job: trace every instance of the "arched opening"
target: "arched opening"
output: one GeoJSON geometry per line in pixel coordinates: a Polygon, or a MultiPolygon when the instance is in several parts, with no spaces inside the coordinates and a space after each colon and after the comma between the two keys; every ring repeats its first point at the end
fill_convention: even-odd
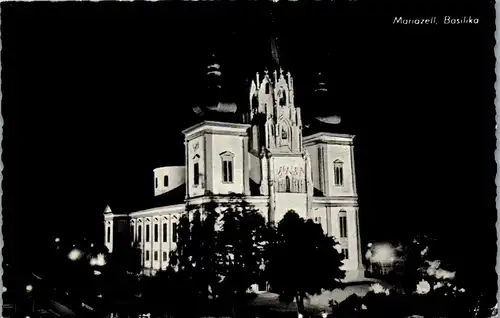
{"type": "Polygon", "coordinates": [[[291,192],[291,184],[289,176],[286,176],[285,180],[286,192],[291,192]]]}

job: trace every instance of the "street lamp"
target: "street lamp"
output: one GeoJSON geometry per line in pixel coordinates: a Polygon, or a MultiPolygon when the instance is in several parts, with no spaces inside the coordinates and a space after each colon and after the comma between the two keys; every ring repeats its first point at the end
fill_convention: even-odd
{"type": "Polygon", "coordinates": [[[82,252],[78,249],[72,249],[68,255],[68,258],[73,261],[75,261],[81,258],[82,254],[82,252]]]}

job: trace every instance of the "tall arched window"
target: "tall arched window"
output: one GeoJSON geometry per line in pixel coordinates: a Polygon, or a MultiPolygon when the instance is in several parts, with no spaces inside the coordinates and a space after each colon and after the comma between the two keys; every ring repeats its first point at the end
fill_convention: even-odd
{"type": "Polygon", "coordinates": [[[163,238],[163,242],[167,242],[167,232],[168,234],[167,227],[167,223],[163,223],[163,229],[162,234],[163,238]]]}
{"type": "Polygon", "coordinates": [[[286,192],[291,192],[291,184],[289,176],[286,176],[285,180],[286,184],[286,192]]]}
{"type": "Polygon", "coordinates": [[[137,236],[137,240],[140,244],[142,241],[142,226],[140,225],[138,225],[137,236]]]}
{"type": "Polygon", "coordinates": [[[177,224],[175,221],[172,225],[172,242],[177,242],[177,224]]]}
{"type": "Polygon", "coordinates": [[[346,212],[345,210],[341,210],[339,213],[339,218],[340,236],[342,238],[347,238],[347,217],[346,212]]]}
{"type": "Polygon", "coordinates": [[[200,178],[199,163],[199,155],[195,155],[193,159],[193,182],[194,186],[198,186],[200,182],[200,178]]]}
{"type": "Polygon", "coordinates": [[[265,85],[265,94],[269,94],[270,92],[270,86],[269,82],[266,82],[265,85]]]}
{"type": "Polygon", "coordinates": [[[233,153],[227,151],[220,154],[221,159],[222,163],[222,181],[225,183],[232,183],[233,179],[234,155],[233,153]]]}
{"type": "Polygon", "coordinates": [[[109,225],[107,228],[107,242],[110,243],[111,235],[111,228],[109,225]]]}
{"type": "Polygon", "coordinates": [[[281,90],[280,93],[280,98],[279,102],[280,106],[286,106],[286,94],[284,90],[281,90]]]}
{"type": "Polygon", "coordinates": [[[145,241],[148,242],[150,241],[150,226],[148,223],[146,226],[145,241]]]}
{"type": "Polygon", "coordinates": [[[158,242],[159,236],[159,228],[158,224],[155,224],[154,227],[154,242],[158,242]]]}
{"type": "Polygon", "coordinates": [[[334,185],[337,186],[343,186],[343,162],[340,160],[336,160],[334,163],[334,185]]]}

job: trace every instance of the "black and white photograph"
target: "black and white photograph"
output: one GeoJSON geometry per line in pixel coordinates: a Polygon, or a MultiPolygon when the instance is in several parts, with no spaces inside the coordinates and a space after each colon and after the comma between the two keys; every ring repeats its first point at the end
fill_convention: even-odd
{"type": "Polygon", "coordinates": [[[2,317],[197,318],[498,318],[497,231],[495,137],[495,9],[493,1],[456,2],[296,1],[275,0],[248,2],[105,1],[101,2],[5,2],[1,3],[2,177],[2,317]]]}

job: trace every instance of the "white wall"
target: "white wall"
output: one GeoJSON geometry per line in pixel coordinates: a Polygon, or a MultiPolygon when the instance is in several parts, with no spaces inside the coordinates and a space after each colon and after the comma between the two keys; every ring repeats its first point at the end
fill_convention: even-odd
{"type": "Polygon", "coordinates": [[[351,150],[351,146],[345,145],[338,145],[328,144],[326,146],[325,157],[327,176],[326,174],[327,192],[327,196],[351,196],[355,195],[354,184],[354,178],[352,166],[351,150]],[[334,160],[341,160],[343,163],[343,186],[335,186],[334,177],[334,160]]]}
{"type": "Polygon", "coordinates": [[[169,253],[176,248],[176,244],[173,240],[173,233],[174,223],[177,223],[184,210],[183,205],[174,205],[176,206],[171,206],[136,212],[131,214],[131,223],[133,226],[135,235],[142,235],[142,242],[140,245],[142,257],[143,267],[147,269],[160,270],[164,270],[167,268],[169,260],[169,253]],[[146,236],[145,238],[146,229],[145,224],[150,224],[150,242],[146,242],[146,236]],[[163,224],[167,224],[167,242],[163,241],[163,224]],[[154,236],[154,225],[158,224],[158,241],[155,243],[154,236]],[[146,261],[146,251],[149,251],[150,255],[149,261],[146,261]],[[142,225],[142,233],[138,233],[138,225],[142,225]],[[156,251],[158,254],[158,260],[153,259],[156,251]],[[167,253],[167,257],[164,261],[163,252],[167,253]]]}
{"type": "Polygon", "coordinates": [[[205,152],[204,137],[200,136],[192,140],[187,143],[188,151],[188,159],[187,157],[188,166],[187,168],[189,180],[186,181],[188,186],[188,190],[189,196],[197,196],[205,194],[205,183],[204,179],[205,173],[205,152]],[[194,184],[194,164],[193,159],[197,154],[200,158],[199,159],[199,168],[200,178],[199,183],[196,187],[194,184]]]}
{"type": "Polygon", "coordinates": [[[154,169],[154,176],[155,196],[168,192],[180,186],[185,183],[185,167],[179,166],[173,166],[169,167],[162,167],[154,169]],[[164,186],[164,176],[168,176],[168,186],[164,186]],[[159,185],[156,188],[156,179],[159,185]]]}
{"type": "Polygon", "coordinates": [[[279,222],[283,217],[289,210],[294,210],[299,216],[303,218],[307,218],[307,212],[306,193],[276,193],[275,202],[276,202],[274,218],[275,222],[279,222]]]}
{"type": "Polygon", "coordinates": [[[248,156],[248,152],[244,153],[243,145],[244,137],[239,136],[225,135],[213,134],[206,137],[211,147],[207,147],[207,150],[211,159],[208,163],[207,168],[211,170],[211,178],[207,182],[207,187],[212,193],[216,194],[243,193],[244,191],[243,173],[244,169],[243,164],[244,156],[248,156]],[[229,152],[233,154],[233,182],[229,183],[223,182],[223,170],[221,154],[225,152],[229,152]]]}

